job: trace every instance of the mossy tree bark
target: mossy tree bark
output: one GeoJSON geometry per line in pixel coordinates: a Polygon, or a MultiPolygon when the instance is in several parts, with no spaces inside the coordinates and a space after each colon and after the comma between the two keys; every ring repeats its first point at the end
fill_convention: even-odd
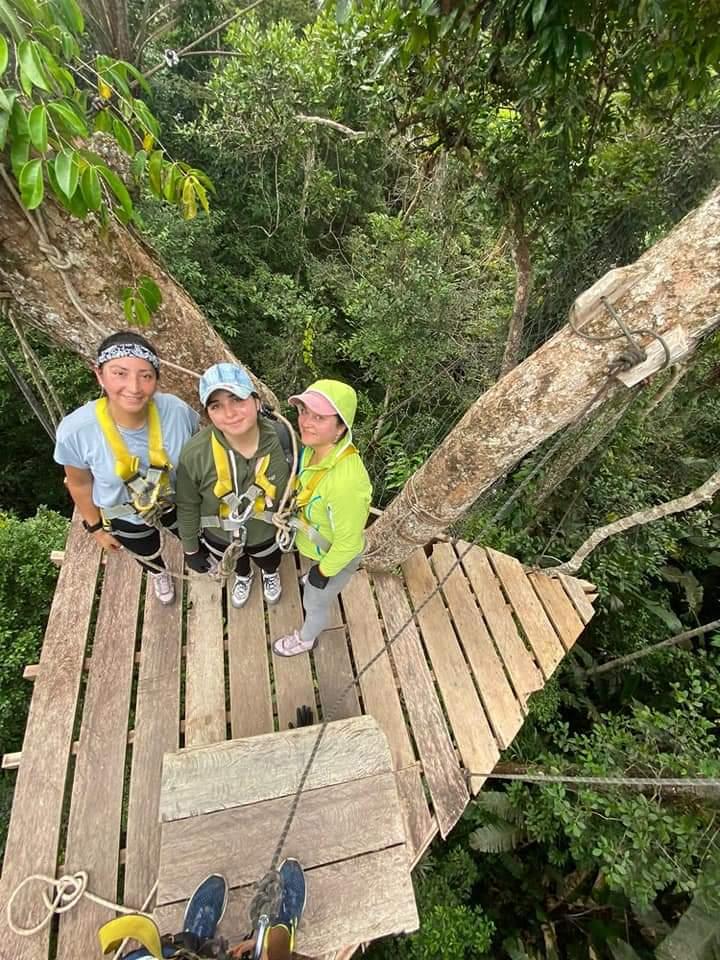
{"type": "MultiPolygon", "coordinates": [[[[150,276],[158,285],[164,298],[149,327],[140,331],[154,341],[162,358],[199,373],[219,360],[237,360],[189,295],[167,272],[156,255],[134,232],[115,223],[102,232],[92,220],[77,221],[50,200],[43,204],[41,217],[53,250],[43,252],[36,230],[0,180],[0,290],[9,293],[11,304],[23,319],[44,332],[54,342],[92,360],[98,342],[111,332],[128,327],[123,314],[121,288],[134,285],[140,276],[150,276]]],[[[162,370],[162,388],[197,406],[197,380],[193,376],[165,365],[162,370]]],[[[257,387],[263,399],[276,406],[273,392],[256,378],[257,387]]]]}

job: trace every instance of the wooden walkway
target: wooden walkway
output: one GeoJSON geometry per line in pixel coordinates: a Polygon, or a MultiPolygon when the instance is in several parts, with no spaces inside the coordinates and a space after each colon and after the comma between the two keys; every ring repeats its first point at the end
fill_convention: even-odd
{"type": "MultiPolygon", "coordinates": [[[[429,558],[420,550],[403,565],[403,578],[359,571],[334,607],[332,625],[312,655],[283,660],[271,654],[268,640],[299,624],[302,610],[295,556],[285,557],[281,568],[284,593],[280,605],[265,611],[258,582],[248,605],[240,612],[228,605],[217,584],[199,577],[173,607],[163,608],[145,590],[139,567],[126,555],[112,556],[104,566],[94,541],[72,523],[39,664],[25,672],[35,680],[22,754],[4,757],[4,767],[19,766],[0,891],[0,957],[4,960],[75,960],[99,955],[95,930],[113,914],[87,900],[32,937],[18,938],[6,926],[5,904],[18,883],[31,873],[52,875],[87,870],[92,892],[139,908],[157,879],[160,835],[158,812],[162,760],[164,752],[286,729],[299,705],[310,704],[321,718],[336,705],[333,720],[368,713],[376,719],[390,744],[409,847],[416,862],[437,833],[446,836],[522,725],[529,696],[544,685],[594,613],[582,581],[526,573],[518,560],[491,550],[472,548],[442,587],[392,645],[336,706],[347,685],[433,590],[466,545],[436,543],[429,558]]],[[[15,901],[25,926],[38,921],[44,912],[36,896],[15,901]]],[[[181,555],[178,546],[171,562],[179,570],[181,555]]]]}

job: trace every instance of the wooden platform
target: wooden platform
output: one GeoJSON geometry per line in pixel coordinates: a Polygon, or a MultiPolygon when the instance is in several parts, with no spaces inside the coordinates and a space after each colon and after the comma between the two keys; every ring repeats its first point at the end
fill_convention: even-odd
{"type": "MultiPolygon", "coordinates": [[[[299,624],[302,611],[295,556],[285,557],[281,568],[284,594],[280,604],[266,612],[258,585],[242,612],[230,607],[216,584],[199,577],[173,607],[163,608],[145,590],[138,566],[126,555],[112,556],[104,566],[94,541],[72,523],[38,669],[22,753],[4,761],[19,768],[0,890],[0,905],[29,873],[89,872],[91,891],[136,907],[145,901],[158,876],[160,829],[158,812],[162,758],[166,751],[287,729],[299,705],[310,704],[321,718],[336,705],[334,719],[367,713],[375,718],[389,741],[408,843],[416,861],[437,833],[447,836],[470,800],[465,771],[476,772],[468,787],[475,793],[521,726],[530,694],[543,686],[594,613],[581,581],[526,573],[516,560],[491,550],[471,548],[445,584],[359,682],[337,707],[345,686],[421,604],[466,546],[461,543],[435,545],[429,558],[420,550],[403,566],[403,578],[358,572],[335,606],[332,626],[311,656],[281,659],[269,652],[268,640],[299,624]]],[[[113,914],[85,900],[71,912],[31,938],[18,938],[7,929],[4,908],[0,914],[1,960],[67,960],[97,956],[96,928],[113,914]]],[[[37,921],[44,908],[20,897],[16,904],[26,926],[37,921]]],[[[178,546],[171,561],[177,570],[182,559],[178,546]]]]}

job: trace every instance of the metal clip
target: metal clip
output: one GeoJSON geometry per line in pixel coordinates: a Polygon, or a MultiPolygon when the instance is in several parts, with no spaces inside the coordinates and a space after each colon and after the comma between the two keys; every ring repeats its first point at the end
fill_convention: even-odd
{"type": "Polygon", "coordinates": [[[262,914],[259,919],[256,937],[256,942],[252,960],[261,960],[264,944],[265,936],[270,926],[270,921],[268,915],[262,914]]]}

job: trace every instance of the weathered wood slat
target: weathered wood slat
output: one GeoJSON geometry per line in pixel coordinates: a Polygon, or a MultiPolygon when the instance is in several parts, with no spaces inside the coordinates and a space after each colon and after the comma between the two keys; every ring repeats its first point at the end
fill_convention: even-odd
{"type": "Polygon", "coordinates": [[[456,547],[458,555],[462,556],[462,565],[465,570],[498,651],[504,662],[520,703],[524,705],[532,692],[542,688],[544,682],[542,676],[519,634],[510,611],[484,550],[474,547],[463,541],[458,541],[456,547]]]}
{"type": "MultiPolygon", "coordinates": [[[[417,618],[452,729],[465,769],[472,771],[491,771],[499,758],[499,750],[473,682],[440,592],[433,593],[437,588],[437,582],[424,551],[418,549],[405,561],[402,567],[414,608],[418,610],[417,618]]],[[[481,789],[485,777],[472,777],[470,785],[474,793],[481,789]]]]}
{"type": "Polygon", "coordinates": [[[568,596],[573,603],[580,617],[584,624],[588,624],[594,615],[594,609],[591,601],[589,597],[585,592],[580,582],[573,578],[563,574],[560,574],[559,579],[568,596]]]}
{"type": "MultiPolygon", "coordinates": [[[[71,525],[65,555],[50,613],[23,744],[23,761],[18,772],[0,885],[0,902],[6,904],[15,887],[31,873],[55,875],[67,768],[88,630],[95,593],[100,551],[92,537],[87,536],[76,517],[71,525]]],[[[8,929],[4,908],[0,913],[0,943],[5,954],[13,960],[45,960],[48,954],[50,926],[31,937],[19,938],[8,929]]],[[[45,909],[34,892],[23,893],[15,900],[15,916],[25,925],[36,924],[45,916],[45,909]]]]}
{"type": "MultiPolygon", "coordinates": [[[[343,619],[338,601],[334,600],[330,608],[329,629],[321,636],[313,654],[318,683],[320,701],[324,718],[333,720],[351,716],[362,715],[355,685],[346,688],[353,682],[353,673],[343,619]],[[342,694],[342,701],[338,700],[342,694]]],[[[301,557],[301,568],[305,574],[312,564],[308,558],[301,557]]]]}
{"type": "Polygon", "coordinates": [[[268,641],[265,624],[265,614],[261,584],[255,584],[245,608],[236,609],[228,601],[228,652],[231,728],[233,738],[247,737],[272,732],[274,725],[269,666],[268,641]]]}
{"type": "MultiPolygon", "coordinates": [[[[387,738],[392,755],[394,768],[399,769],[410,766],[415,758],[403,715],[393,671],[387,653],[383,653],[361,677],[359,681],[365,712],[375,718],[387,738]]],[[[357,673],[361,673],[370,660],[383,650],[382,629],[376,613],[375,603],[367,573],[361,570],[355,574],[342,596],[346,620],[350,631],[351,642],[357,673]]]]}
{"type": "MultiPolygon", "coordinates": [[[[306,910],[298,931],[297,953],[314,957],[338,949],[346,945],[397,933],[414,931],[419,926],[412,885],[409,879],[407,852],[405,846],[398,846],[309,870],[306,875],[308,893],[306,910]],[[343,904],[352,904],[352,909],[343,909],[343,904]],[[383,883],[376,882],[380,875],[383,883]]],[[[226,936],[228,931],[247,930],[248,909],[255,890],[251,885],[231,889],[227,909],[218,931],[226,936]]],[[[162,932],[177,931],[181,928],[184,902],[160,907],[154,914],[162,932]]]]}
{"type": "Polygon", "coordinates": [[[513,557],[488,549],[488,556],[502,583],[543,673],[546,678],[550,677],[564,656],[564,650],[552,625],[526,576],[521,564],[513,557]]]}
{"type": "MultiPolygon", "coordinates": [[[[279,657],[272,654],[279,730],[286,730],[290,722],[295,723],[297,707],[308,704],[315,711],[315,696],[309,656],[304,654],[289,658],[279,657]]],[[[270,642],[302,626],[303,621],[303,612],[299,590],[297,569],[292,555],[284,555],[280,569],[283,591],[282,602],[269,608],[270,642]]]]}
{"type": "Polygon", "coordinates": [[[185,697],[185,745],[190,746],[214,743],[224,740],[226,736],[225,680],[221,585],[207,576],[192,576],[188,590],[187,639],[185,697]]]}
{"type": "MultiPolygon", "coordinates": [[[[92,668],[88,678],[80,736],[80,744],[74,775],[66,844],[64,869],[67,874],[84,869],[92,878],[92,892],[113,901],[116,895],[128,718],[134,661],[135,643],[142,569],[128,553],[120,552],[108,558],[93,643],[92,668]]],[[[91,956],[97,949],[97,927],[116,916],[114,912],[84,899],[71,911],[61,915],[56,956],[61,960],[74,960],[79,956],[91,956]]]]}
{"type": "Polygon", "coordinates": [[[413,864],[420,857],[438,831],[437,823],[430,813],[424,791],[419,763],[415,763],[396,772],[396,780],[403,818],[409,857],[413,864]]]}
{"type": "MultiPolygon", "coordinates": [[[[160,816],[163,822],[293,794],[297,787],[316,739],[308,736],[308,730],[319,731],[319,726],[285,731],[240,741],[226,741],[211,748],[191,748],[166,755],[163,770],[163,786],[160,801],[160,816]],[[248,778],[247,767],[252,757],[253,776],[248,778]]],[[[307,779],[306,789],[315,789],[351,779],[378,774],[391,769],[391,757],[386,742],[377,736],[378,726],[371,716],[338,721],[328,726],[307,779]]]]}
{"type": "MultiPolygon", "coordinates": [[[[160,843],[158,811],[163,753],[177,749],[179,741],[180,699],[181,619],[183,596],[183,580],[175,578],[176,600],[172,606],[162,607],[148,589],[145,604],[135,710],[135,732],[133,740],[127,823],[125,877],[123,900],[126,905],[140,907],[150,892],[157,877],[160,843]]],[[[182,550],[178,542],[169,537],[164,558],[174,573],[182,571],[182,550]]]]}
{"type": "MultiPolygon", "coordinates": [[[[213,872],[222,873],[231,888],[256,882],[266,873],[273,850],[272,846],[284,827],[294,799],[290,796],[162,824],[161,883],[156,901],[160,905],[186,899],[204,877],[213,872]]],[[[306,870],[327,863],[352,858],[368,852],[404,843],[405,835],[399,808],[394,773],[389,772],[302,793],[282,854],[297,858],[306,870]]]]}
{"type": "MultiPolygon", "coordinates": [[[[487,716],[500,747],[504,749],[510,744],[522,725],[523,717],[520,705],[516,698],[475,601],[461,566],[455,566],[442,588],[466,655],[473,672],[487,716]]],[[[458,559],[450,544],[437,543],[433,548],[432,563],[439,579],[445,578],[458,559]]]]}
{"type": "Polygon", "coordinates": [[[533,586],[554,626],[566,651],[570,650],[584,629],[584,625],[559,581],[539,573],[531,573],[528,578],[533,586]]]}
{"type": "MultiPolygon", "coordinates": [[[[469,799],[463,775],[458,765],[443,713],[435,692],[431,677],[414,624],[411,620],[393,642],[393,660],[400,680],[407,709],[428,785],[441,834],[445,837],[460,817],[469,799]]],[[[388,637],[394,637],[410,616],[410,608],[399,578],[386,574],[376,574],[373,579],[388,637]]]]}

